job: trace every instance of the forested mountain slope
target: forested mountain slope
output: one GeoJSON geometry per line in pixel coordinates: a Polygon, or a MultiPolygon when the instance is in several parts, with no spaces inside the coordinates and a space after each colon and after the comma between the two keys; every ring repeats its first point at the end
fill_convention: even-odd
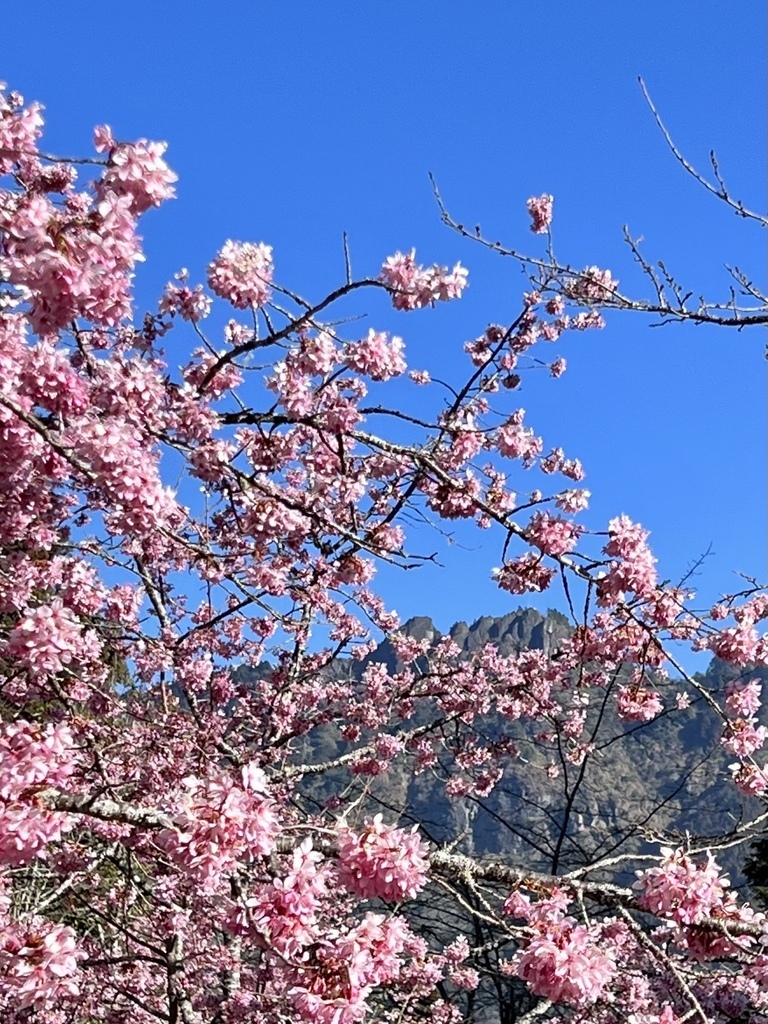
{"type": "MultiPolygon", "coordinates": [[[[487,794],[456,800],[445,792],[449,765],[439,760],[424,770],[400,760],[382,774],[356,774],[346,765],[320,772],[304,782],[301,797],[319,810],[333,805],[339,793],[359,790],[362,809],[390,818],[401,815],[417,823],[435,842],[457,842],[457,848],[476,855],[489,854],[546,871],[586,865],[619,855],[641,851],[651,838],[676,843],[738,828],[755,810],[730,782],[728,766],[733,759],[720,745],[718,727],[704,711],[703,698],[680,710],[673,704],[651,722],[622,722],[613,711],[613,697],[626,672],[619,671],[613,686],[591,694],[586,712],[591,750],[576,764],[564,743],[541,736],[541,726],[490,715],[474,726],[479,741],[495,744],[505,737],[518,755],[506,758],[503,778],[487,794]]],[[[563,614],[522,608],[501,617],[482,616],[473,623],[458,622],[448,634],[460,650],[459,661],[471,659],[490,647],[508,659],[530,650],[552,655],[572,630],[563,614]]],[[[337,723],[329,722],[306,733],[300,760],[306,764],[331,763],[371,739],[363,734],[355,744],[346,739],[337,723]]],[[[328,669],[335,677],[361,680],[371,665],[380,665],[393,677],[404,667],[387,638],[363,660],[336,659],[328,669]]],[[[401,633],[427,644],[427,653],[417,660],[423,671],[428,671],[430,654],[443,638],[429,617],[415,617],[403,625],[401,633]]],[[[698,681],[712,693],[719,692],[737,672],[716,658],[698,681]]],[[[723,850],[718,857],[738,885],[742,881],[739,855],[723,850]]],[[[240,668],[234,673],[238,683],[246,686],[271,669],[264,664],[257,669],[240,668]]],[[[428,724],[425,712],[413,719],[414,727],[428,724]]],[[[755,669],[747,674],[765,678],[766,670],[755,669]]]]}

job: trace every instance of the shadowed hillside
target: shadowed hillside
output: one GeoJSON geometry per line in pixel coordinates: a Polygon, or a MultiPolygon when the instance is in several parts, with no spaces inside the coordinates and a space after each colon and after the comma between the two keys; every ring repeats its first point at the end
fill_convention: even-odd
{"type": "MultiPolygon", "coordinates": [[[[623,677],[619,674],[612,689],[594,694],[587,712],[586,734],[594,747],[579,765],[570,762],[562,746],[534,738],[540,727],[527,720],[512,721],[489,715],[472,726],[482,740],[491,743],[507,738],[519,755],[508,760],[504,777],[486,797],[469,795],[456,800],[446,794],[447,764],[416,772],[407,760],[397,759],[385,774],[357,777],[345,766],[314,775],[303,784],[302,798],[317,809],[332,806],[337,795],[359,791],[366,811],[414,820],[435,842],[458,841],[458,848],[477,855],[490,854],[546,871],[589,864],[620,854],[643,852],[650,841],[684,842],[687,835],[695,838],[729,831],[755,812],[730,783],[727,768],[733,758],[719,746],[719,726],[700,698],[684,711],[672,706],[650,723],[621,722],[613,711],[613,693],[623,677]]],[[[469,659],[490,645],[507,659],[529,650],[553,654],[572,630],[561,613],[519,609],[501,617],[483,616],[470,625],[459,621],[448,634],[460,650],[459,661],[469,659]]],[[[353,749],[333,722],[308,731],[297,759],[304,764],[329,762],[353,749]]],[[[390,676],[404,669],[390,640],[385,640],[361,662],[346,657],[335,660],[328,670],[335,678],[360,680],[370,665],[383,665],[390,676]]],[[[441,635],[429,617],[413,617],[400,632],[428,642],[429,650],[417,663],[423,671],[441,635]]],[[[739,672],[714,659],[706,674],[696,677],[715,693],[739,672]]],[[[725,849],[718,857],[739,885],[741,853],[725,849]]],[[[241,668],[234,673],[238,684],[249,686],[270,669],[264,664],[256,670],[241,668]]],[[[418,726],[428,722],[429,710],[421,704],[407,725],[418,726]]],[[[755,669],[750,675],[767,675],[755,669]]]]}

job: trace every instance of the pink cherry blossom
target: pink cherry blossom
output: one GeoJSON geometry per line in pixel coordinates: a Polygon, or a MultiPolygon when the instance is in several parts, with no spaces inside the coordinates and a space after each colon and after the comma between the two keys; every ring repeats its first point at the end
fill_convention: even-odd
{"type": "Polygon", "coordinates": [[[315,942],[322,929],[321,913],[328,886],[330,871],[321,854],[313,849],[311,840],[306,840],[291,852],[286,871],[244,901],[244,907],[232,909],[228,919],[228,928],[238,934],[250,935],[267,942],[283,956],[292,957],[300,955],[303,948],[315,942]]]}
{"type": "Polygon", "coordinates": [[[532,992],[547,999],[576,1007],[588,1006],[597,1000],[616,972],[616,964],[605,952],[605,945],[601,947],[586,928],[567,920],[547,925],[541,934],[531,939],[518,959],[517,974],[528,983],[532,992]]]}
{"type": "Polygon", "coordinates": [[[522,425],[523,410],[520,410],[509,422],[497,431],[497,445],[501,454],[510,458],[521,458],[527,463],[531,462],[533,458],[541,452],[542,446],[541,438],[536,437],[532,428],[527,428],[522,425]]]}
{"type": "Polygon", "coordinates": [[[272,247],[264,244],[242,243],[228,240],[208,267],[208,284],[216,295],[230,302],[235,308],[242,309],[261,306],[268,301],[273,272],[272,247]]]}
{"type": "Polygon", "coordinates": [[[25,929],[17,925],[0,931],[0,963],[2,970],[0,993],[13,1006],[19,1009],[63,1008],[72,997],[77,996],[80,991],[78,981],[79,970],[78,959],[85,955],[78,947],[77,938],[71,927],[51,924],[47,922],[25,929]]]}
{"type": "Polygon", "coordinates": [[[730,716],[748,718],[756,715],[761,705],[761,693],[762,687],[758,679],[752,679],[747,681],[735,680],[729,682],[726,686],[726,694],[725,707],[730,716]]]}
{"type": "Polygon", "coordinates": [[[621,516],[609,521],[609,541],[604,548],[604,552],[616,560],[611,563],[611,568],[599,582],[600,603],[608,603],[620,599],[625,592],[632,592],[644,597],[650,596],[656,584],[657,578],[654,558],[646,542],[648,534],[642,527],[634,523],[626,516],[621,516]]]}
{"type": "Polygon", "coordinates": [[[42,108],[37,102],[25,107],[23,97],[18,94],[6,94],[4,85],[0,90],[0,173],[7,174],[15,164],[25,167],[30,165],[37,152],[37,141],[42,133],[43,120],[41,112],[42,108]]]}
{"type": "Polygon", "coordinates": [[[643,906],[654,913],[684,925],[698,924],[723,905],[728,880],[720,874],[720,868],[709,853],[704,861],[697,864],[681,850],[667,850],[665,858],[659,865],[640,874],[634,887],[641,892],[640,900],[643,906]]]}
{"type": "Polygon", "coordinates": [[[414,249],[409,254],[397,253],[387,259],[381,269],[380,279],[391,290],[393,304],[396,309],[411,310],[431,305],[438,301],[448,301],[460,297],[467,284],[468,271],[458,263],[449,271],[436,265],[428,269],[416,264],[414,249]]]}
{"type": "Polygon", "coordinates": [[[742,758],[749,756],[762,747],[768,735],[768,729],[764,726],[758,725],[755,718],[738,718],[727,723],[720,741],[722,745],[729,753],[742,758]]]}
{"type": "Polygon", "coordinates": [[[550,226],[552,218],[553,195],[543,194],[539,196],[530,198],[527,202],[527,207],[532,220],[531,231],[538,234],[546,233],[550,226]]]}
{"type": "Polygon", "coordinates": [[[202,285],[198,285],[191,289],[187,284],[187,271],[182,271],[175,276],[179,284],[168,283],[159,304],[159,312],[174,315],[178,314],[183,320],[196,323],[203,319],[210,313],[212,302],[210,298],[202,293],[202,285]]]}
{"type": "Polygon", "coordinates": [[[533,554],[527,553],[518,558],[508,561],[500,568],[494,570],[493,575],[499,587],[513,594],[523,594],[529,592],[539,592],[547,588],[556,574],[555,569],[545,565],[537,558],[533,554]]]}
{"type": "Polygon", "coordinates": [[[102,648],[95,631],[84,629],[76,616],[57,599],[50,604],[25,609],[23,616],[11,633],[8,649],[9,653],[17,657],[32,679],[43,679],[61,672],[68,668],[97,659],[102,648]]]}
{"type": "Polygon", "coordinates": [[[663,705],[659,693],[640,685],[633,685],[620,687],[617,694],[616,704],[618,716],[622,719],[629,721],[650,721],[663,711],[663,705]]]}
{"type": "Polygon", "coordinates": [[[575,546],[582,531],[578,526],[570,521],[546,512],[536,512],[532,518],[526,530],[528,540],[546,554],[557,556],[571,551],[575,546]]]}
{"type": "Polygon", "coordinates": [[[561,492],[556,496],[555,501],[556,505],[565,512],[572,514],[583,511],[589,507],[589,499],[591,496],[591,492],[585,489],[568,489],[561,492]]]}
{"type": "Polygon", "coordinates": [[[363,831],[357,834],[342,824],[339,831],[339,875],[342,884],[356,895],[366,898],[375,897],[393,902],[414,897],[425,884],[427,865],[427,850],[415,830],[408,832],[385,825],[380,814],[366,820],[363,831]]]}
{"type": "Polygon", "coordinates": [[[37,799],[37,794],[49,788],[66,789],[77,767],[78,759],[71,730],[67,725],[48,725],[44,727],[21,720],[3,726],[0,732],[0,864],[19,865],[47,856],[49,844],[58,840],[75,823],[68,815],[46,809],[37,799]]]}
{"type": "Polygon", "coordinates": [[[744,763],[737,763],[729,766],[734,784],[745,796],[758,797],[768,792],[768,768],[744,763]]]}
{"type": "Polygon", "coordinates": [[[402,339],[395,337],[389,339],[386,334],[370,329],[367,338],[346,346],[344,352],[347,365],[352,369],[376,381],[384,381],[401,374],[406,370],[406,364],[402,355],[404,348],[402,339]]]}
{"type": "Polygon", "coordinates": [[[179,799],[179,810],[174,819],[175,829],[161,832],[157,840],[177,864],[181,865],[206,888],[214,889],[238,856],[249,860],[269,855],[274,848],[278,825],[275,805],[267,793],[266,781],[262,772],[250,764],[243,769],[239,786],[228,775],[203,781],[191,776],[184,780],[184,788],[179,799]]]}
{"type": "Polygon", "coordinates": [[[567,326],[570,330],[583,331],[595,329],[600,330],[605,327],[605,319],[595,310],[583,311],[569,318],[567,326]]]}
{"type": "Polygon", "coordinates": [[[555,378],[561,377],[565,372],[567,365],[565,358],[559,358],[550,365],[550,375],[555,378]]]}
{"type": "Polygon", "coordinates": [[[612,278],[610,271],[603,271],[594,265],[585,269],[569,286],[569,297],[599,303],[610,299],[616,291],[619,282],[612,278]]]}
{"type": "Polygon", "coordinates": [[[163,158],[167,147],[165,143],[140,140],[132,144],[116,143],[108,127],[103,126],[95,132],[96,149],[108,152],[108,167],[97,187],[97,194],[102,197],[108,194],[129,197],[131,211],[138,216],[148,209],[161,205],[164,201],[175,196],[173,185],[177,180],[177,176],[168,166],[163,158]]]}
{"type": "Polygon", "coordinates": [[[755,660],[758,648],[758,636],[756,630],[747,623],[733,627],[725,628],[711,638],[709,646],[713,653],[723,660],[740,666],[744,666],[755,660]]]}

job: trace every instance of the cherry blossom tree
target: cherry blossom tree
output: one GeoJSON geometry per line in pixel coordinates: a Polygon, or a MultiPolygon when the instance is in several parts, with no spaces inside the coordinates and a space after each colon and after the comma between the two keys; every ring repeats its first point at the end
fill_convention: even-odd
{"type": "MultiPolygon", "coordinates": [[[[546,255],[533,266],[544,275],[508,322],[489,326],[467,343],[464,381],[432,383],[428,367],[408,370],[403,338],[343,321],[349,301],[367,302],[372,320],[388,304],[403,313],[405,335],[434,304],[458,300],[469,282],[466,268],[421,264],[414,252],[394,254],[320,299],[309,299],[278,281],[279,256],[265,242],[224,241],[200,284],[182,270],[143,318],[134,308],[132,277],[142,253],[139,218],[173,197],[175,179],[160,142],[120,142],[106,126],[95,129],[95,156],[65,161],[44,151],[42,107],[5,91],[0,108],[0,474],[0,710],[0,1003],[7,1021],[200,1024],[460,1020],[455,995],[483,985],[487,951],[526,997],[521,1012],[554,1020],[663,1024],[762,1020],[768,1008],[768,927],[762,914],[733,896],[711,850],[753,838],[760,816],[716,837],[544,872],[505,857],[473,858],[394,817],[369,815],[344,784],[312,811],[302,797],[305,780],[340,770],[364,780],[398,770],[440,774],[447,795],[458,802],[491,793],[520,754],[503,728],[488,737],[484,721],[523,725],[556,758],[578,767],[591,753],[587,708],[626,723],[645,722],[695,699],[707,709],[731,758],[734,789],[761,798],[768,789],[755,667],[768,665],[767,595],[752,583],[703,614],[691,610],[689,589],[661,582],[644,527],[619,514],[597,532],[583,524],[589,501],[577,455],[545,444],[514,399],[515,382],[545,343],[602,325],[600,307],[631,304],[608,269],[560,267],[546,255]],[[404,634],[372,584],[378,563],[415,567],[412,521],[426,516],[438,522],[466,521],[499,536],[496,584],[513,596],[564,586],[574,628],[557,649],[502,657],[490,647],[464,660],[448,637],[432,648],[404,634]],[[683,671],[675,654],[680,643],[711,652],[741,671],[725,692],[714,691],[683,671]],[[418,931],[413,900],[439,893],[460,911],[454,919],[479,925],[444,939],[418,931]],[[342,653],[361,662],[385,634],[403,666],[393,673],[370,663],[357,679],[332,670],[342,653]],[[312,757],[312,734],[332,724],[347,748],[326,762],[312,757]],[[392,381],[422,391],[418,414],[406,410],[392,381]],[[253,683],[237,684],[234,663],[254,667],[253,683]]],[[[528,201],[534,233],[549,234],[554,201],[546,195],[528,201]]],[[[695,316],[725,320],[733,313],[704,306],[695,316]]]]}

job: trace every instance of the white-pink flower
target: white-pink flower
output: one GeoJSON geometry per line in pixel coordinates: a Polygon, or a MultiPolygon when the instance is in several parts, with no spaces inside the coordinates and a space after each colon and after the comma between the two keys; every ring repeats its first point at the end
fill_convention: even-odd
{"type": "Polygon", "coordinates": [[[208,283],[215,294],[227,300],[236,308],[242,309],[261,306],[268,300],[273,273],[272,247],[264,244],[242,243],[228,240],[208,267],[208,283]]]}
{"type": "Polygon", "coordinates": [[[608,300],[615,293],[619,282],[612,278],[610,270],[602,270],[595,265],[584,269],[581,273],[569,286],[568,293],[570,297],[587,301],[600,303],[608,300]]]}
{"type": "Polygon", "coordinates": [[[730,716],[749,718],[756,715],[761,705],[761,694],[762,686],[758,679],[753,679],[745,682],[738,680],[730,681],[726,686],[726,697],[725,704],[726,710],[730,716]]]}
{"type": "Polygon", "coordinates": [[[616,972],[616,962],[605,954],[586,928],[566,919],[561,922],[546,925],[542,933],[530,942],[518,959],[517,974],[526,981],[533,993],[547,999],[577,1007],[589,1005],[596,1001],[616,972]]]}
{"type": "Polygon", "coordinates": [[[618,716],[625,721],[649,721],[658,716],[663,710],[663,705],[659,693],[640,685],[621,686],[617,692],[616,704],[618,716]]]}
{"type": "Polygon", "coordinates": [[[78,618],[58,598],[49,603],[26,609],[21,619],[12,631],[8,646],[9,653],[17,658],[33,679],[43,679],[61,672],[72,664],[98,658],[102,646],[94,630],[84,630],[78,618]]]}
{"type": "Polygon", "coordinates": [[[727,723],[720,741],[722,746],[730,753],[740,758],[744,758],[752,754],[762,747],[768,735],[768,731],[765,726],[758,725],[755,718],[739,718],[727,723]]]}
{"type": "Polygon", "coordinates": [[[174,818],[175,828],[161,831],[157,838],[158,845],[206,889],[215,889],[224,873],[240,859],[248,861],[269,855],[274,849],[278,829],[277,808],[268,793],[266,779],[262,771],[251,764],[241,770],[240,786],[226,774],[204,781],[191,776],[184,780],[182,793],[179,799],[179,811],[174,818]]]}
{"type": "Polygon", "coordinates": [[[745,763],[737,763],[728,766],[732,776],[732,780],[740,792],[747,796],[760,797],[768,791],[768,768],[745,763]]]}
{"type": "Polygon", "coordinates": [[[78,961],[84,954],[79,950],[75,933],[70,927],[39,921],[36,926],[23,927],[18,924],[12,924],[0,932],[0,993],[10,1005],[19,1010],[33,1008],[40,1010],[47,1008],[60,1009],[67,998],[78,995],[78,961]]]}
{"type": "Polygon", "coordinates": [[[387,334],[370,329],[367,338],[346,345],[344,351],[346,363],[352,369],[377,381],[385,381],[403,373],[407,367],[403,357],[404,345],[402,339],[398,337],[388,338],[387,334]]]}
{"type": "Polygon", "coordinates": [[[393,903],[413,897],[425,886],[429,852],[420,839],[415,828],[409,832],[384,824],[381,815],[366,819],[362,833],[355,833],[342,822],[339,829],[338,871],[342,885],[351,892],[364,898],[379,898],[393,903]]]}
{"type": "Polygon", "coordinates": [[[537,512],[533,516],[526,529],[526,538],[544,553],[553,556],[559,556],[573,550],[582,531],[581,527],[568,520],[558,516],[554,516],[547,512],[537,512]]]}
{"type": "Polygon", "coordinates": [[[391,289],[393,305],[396,309],[411,310],[431,305],[438,301],[448,301],[460,297],[467,284],[468,271],[458,262],[451,271],[437,265],[427,268],[417,264],[415,258],[415,249],[407,254],[397,252],[386,260],[381,269],[380,280],[391,289]]]}
{"type": "Polygon", "coordinates": [[[509,560],[501,567],[493,570],[492,575],[500,588],[513,594],[520,595],[530,592],[541,592],[547,588],[556,574],[556,570],[543,564],[540,558],[529,552],[517,558],[509,560]]]}
{"type": "Polygon", "coordinates": [[[710,916],[715,909],[722,907],[728,880],[720,874],[720,868],[710,853],[704,862],[697,864],[681,849],[674,851],[668,849],[663,851],[666,855],[662,863],[640,874],[634,888],[641,892],[640,902],[649,911],[683,925],[695,925],[710,916]]]}
{"type": "Polygon", "coordinates": [[[110,192],[116,195],[129,197],[133,214],[139,215],[152,207],[156,207],[166,200],[175,196],[173,185],[178,179],[177,175],[170,169],[163,158],[168,144],[141,139],[132,144],[116,143],[108,126],[102,126],[95,131],[96,148],[102,151],[109,150],[109,161],[107,169],[97,187],[99,198],[110,192]]]}
{"type": "Polygon", "coordinates": [[[541,196],[528,198],[527,205],[528,211],[532,219],[531,231],[538,234],[545,233],[549,229],[552,218],[553,196],[549,194],[542,194],[541,196]]]}

